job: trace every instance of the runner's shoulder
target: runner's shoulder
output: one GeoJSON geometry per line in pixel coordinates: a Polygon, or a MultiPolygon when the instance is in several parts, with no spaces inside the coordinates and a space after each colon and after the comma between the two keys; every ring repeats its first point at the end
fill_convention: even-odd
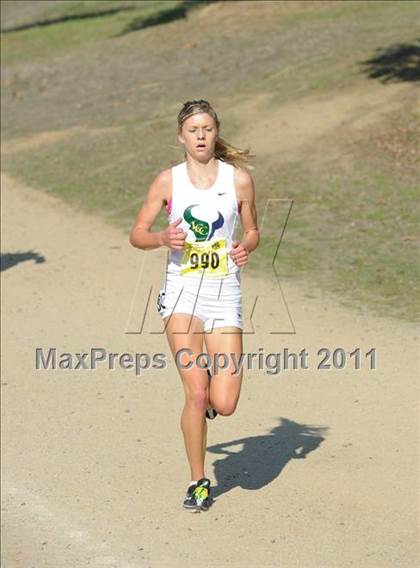
{"type": "Polygon", "coordinates": [[[156,176],[152,184],[153,192],[160,197],[166,202],[171,198],[172,190],[172,176],[171,167],[160,171],[156,176]]]}
{"type": "Polygon", "coordinates": [[[154,182],[152,182],[162,188],[169,187],[171,186],[172,182],[172,175],[171,168],[166,169],[162,170],[156,175],[154,182]]]}
{"type": "Polygon", "coordinates": [[[246,193],[253,188],[253,180],[252,176],[249,171],[244,168],[238,167],[235,166],[234,171],[234,178],[235,186],[238,191],[240,195],[244,192],[246,193]]]}

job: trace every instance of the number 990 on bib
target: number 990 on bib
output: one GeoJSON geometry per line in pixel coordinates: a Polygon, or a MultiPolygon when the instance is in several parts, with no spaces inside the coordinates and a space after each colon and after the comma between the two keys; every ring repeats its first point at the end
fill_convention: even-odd
{"type": "Polygon", "coordinates": [[[191,243],[185,243],[184,248],[184,253],[181,262],[181,274],[184,275],[205,272],[205,276],[212,276],[219,277],[228,275],[228,263],[226,243],[226,239],[219,239],[208,243],[203,242],[191,243]]]}

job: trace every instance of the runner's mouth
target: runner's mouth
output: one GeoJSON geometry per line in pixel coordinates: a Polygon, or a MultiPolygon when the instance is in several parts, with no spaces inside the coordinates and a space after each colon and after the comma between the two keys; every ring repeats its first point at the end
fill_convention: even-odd
{"type": "Polygon", "coordinates": [[[206,145],[204,144],[199,144],[195,147],[198,149],[205,149],[206,147],[206,145]]]}

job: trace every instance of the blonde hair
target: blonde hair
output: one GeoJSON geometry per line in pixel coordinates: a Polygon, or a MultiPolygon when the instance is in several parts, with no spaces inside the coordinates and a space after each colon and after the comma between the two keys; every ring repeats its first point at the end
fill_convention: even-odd
{"type": "MultiPolygon", "coordinates": [[[[249,158],[256,156],[250,153],[250,149],[241,149],[234,146],[218,136],[215,145],[215,157],[220,159],[237,167],[253,170],[254,166],[249,163],[249,158]]],[[[178,129],[180,134],[184,121],[191,116],[197,113],[203,112],[212,116],[219,132],[220,122],[215,111],[208,101],[202,99],[200,100],[194,100],[185,102],[178,115],[178,129]]],[[[186,151],[184,154],[186,158],[186,151]]]]}

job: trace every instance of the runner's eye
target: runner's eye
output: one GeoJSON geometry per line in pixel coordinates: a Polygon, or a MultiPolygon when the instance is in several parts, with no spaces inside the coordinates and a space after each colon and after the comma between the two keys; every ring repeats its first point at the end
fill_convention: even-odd
{"type": "MultiPolygon", "coordinates": [[[[210,128],[206,128],[206,131],[210,132],[214,130],[213,129],[211,126],[210,128]]],[[[195,128],[193,129],[189,129],[189,132],[193,133],[197,130],[195,128]]]]}

